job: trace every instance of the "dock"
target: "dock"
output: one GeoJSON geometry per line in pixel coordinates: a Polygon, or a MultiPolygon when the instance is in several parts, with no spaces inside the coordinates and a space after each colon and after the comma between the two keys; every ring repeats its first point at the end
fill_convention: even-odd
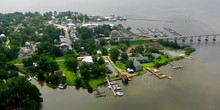
{"type": "Polygon", "coordinates": [[[157,73],[153,71],[153,70],[148,67],[145,67],[145,69],[152,73],[152,74],[156,76],[160,79],[165,78],[171,79],[171,77],[167,75],[165,75],[162,73],[157,73]]]}
{"type": "Polygon", "coordinates": [[[138,30],[143,34],[148,34],[148,32],[142,28],[141,29],[139,28],[136,29],[138,30]]]}
{"type": "Polygon", "coordinates": [[[106,77],[106,80],[108,84],[109,87],[110,85],[110,88],[115,96],[117,95],[113,88],[108,79],[108,77],[106,77]]]}
{"type": "Polygon", "coordinates": [[[183,36],[181,34],[168,27],[163,27],[163,29],[168,31],[174,35],[177,36],[183,36]]]}

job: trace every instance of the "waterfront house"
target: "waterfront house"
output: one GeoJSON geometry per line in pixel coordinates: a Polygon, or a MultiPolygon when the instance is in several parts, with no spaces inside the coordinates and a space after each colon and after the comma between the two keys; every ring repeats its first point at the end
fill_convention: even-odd
{"type": "Polygon", "coordinates": [[[136,73],[138,71],[142,71],[143,69],[143,67],[140,62],[139,62],[135,60],[134,59],[133,64],[135,68],[136,73]]]}
{"type": "Polygon", "coordinates": [[[120,37],[120,35],[119,31],[115,30],[112,30],[110,36],[112,39],[118,39],[116,38],[120,37]]]}

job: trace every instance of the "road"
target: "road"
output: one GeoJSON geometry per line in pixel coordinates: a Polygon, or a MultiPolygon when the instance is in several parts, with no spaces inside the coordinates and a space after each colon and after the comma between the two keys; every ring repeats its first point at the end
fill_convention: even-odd
{"type": "Polygon", "coordinates": [[[69,33],[68,32],[68,28],[65,26],[60,25],[56,24],[53,24],[59,28],[64,29],[65,33],[65,37],[69,48],[71,51],[73,49],[71,45],[72,43],[70,39],[69,33]]]}

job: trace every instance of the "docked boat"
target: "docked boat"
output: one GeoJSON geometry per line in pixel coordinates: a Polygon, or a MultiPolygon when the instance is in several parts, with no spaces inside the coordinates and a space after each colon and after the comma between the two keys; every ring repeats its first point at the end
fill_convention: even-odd
{"type": "Polygon", "coordinates": [[[123,92],[116,92],[116,95],[119,96],[123,96],[123,92]]]}
{"type": "Polygon", "coordinates": [[[31,81],[33,79],[30,77],[29,76],[28,81],[31,81]]]}
{"type": "Polygon", "coordinates": [[[173,65],[172,68],[175,69],[183,68],[183,66],[177,66],[173,65]]]}
{"type": "Polygon", "coordinates": [[[59,83],[58,88],[62,89],[67,85],[65,84],[60,84],[59,83]]]}
{"type": "Polygon", "coordinates": [[[120,87],[113,87],[114,90],[120,90],[122,88],[120,87]]]}
{"type": "Polygon", "coordinates": [[[110,83],[111,85],[115,85],[117,83],[115,81],[111,81],[110,83]]]}
{"type": "Polygon", "coordinates": [[[167,76],[168,79],[173,79],[169,76],[167,76]]]}

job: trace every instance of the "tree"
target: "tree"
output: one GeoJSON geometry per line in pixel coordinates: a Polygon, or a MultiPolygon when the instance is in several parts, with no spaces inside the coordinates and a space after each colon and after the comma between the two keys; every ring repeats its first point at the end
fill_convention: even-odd
{"type": "Polygon", "coordinates": [[[81,38],[85,40],[86,39],[93,38],[94,34],[92,30],[90,28],[86,27],[80,27],[82,28],[77,28],[77,32],[80,34],[81,38]]]}
{"type": "Polygon", "coordinates": [[[103,55],[107,56],[108,54],[108,50],[106,48],[102,48],[101,50],[102,54],[103,55]]]}
{"type": "Polygon", "coordinates": [[[100,43],[101,46],[105,46],[107,43],[106,39],[99,39],[100,43]]]}
{"type": "Polygon", "coordinates": [[[76,58],[72,57],[68,57],[66,58],[65,59],[65,65],[69,68],[76,68],[78,66],[78,62],[76,58]]]}
{"type": "Polygon", "coordinates": [[[122,50],[123,51],[124,51],[128,48],[127,45],[126,45],[122,43],[121,43],[118,48],[122,50]]]}
{"type": "Polygon", "coordinates": [[[37,76],[38,80],[43,81],[45,80],[44,72],[41,70],[40,69],[37,76]]]}
{"type": "Polygon", "coordinates": [[[117,61],[118,59],[118,57],[120,53],[118,50],[119,49],[114,48],[110,50],[110,57],[113,62],[117,61]]]}
{"type": "Polygon", "coordinates": [[[132,60],[128,60],[126,64],[126,68],[130,68],[134,69],[133,61],[132,60]]]}
{"type": "Polygon", "coordinates": [[[103,58],[101,56],[98,61],[99,66],[100,65],[105,64],[105,62],[103,58]]]}
{"type": "Polygon", "coordinates": [[[127,27],[126,30],[129,31],[131,30],[131,27],[127,27]]]}
{"type": "Polygon", "coordinates": [[[134,49],[135,53],[139,53],[142,54],[144,50],[143,45],[140,45],[134,49]]]}
{"type": "Polygon", "coordinates": [[[122,52],[124,53],[121,53],[121,57],[122,61],[127,61],[128,59],[128,54],[126,52],[122,52]]]}

